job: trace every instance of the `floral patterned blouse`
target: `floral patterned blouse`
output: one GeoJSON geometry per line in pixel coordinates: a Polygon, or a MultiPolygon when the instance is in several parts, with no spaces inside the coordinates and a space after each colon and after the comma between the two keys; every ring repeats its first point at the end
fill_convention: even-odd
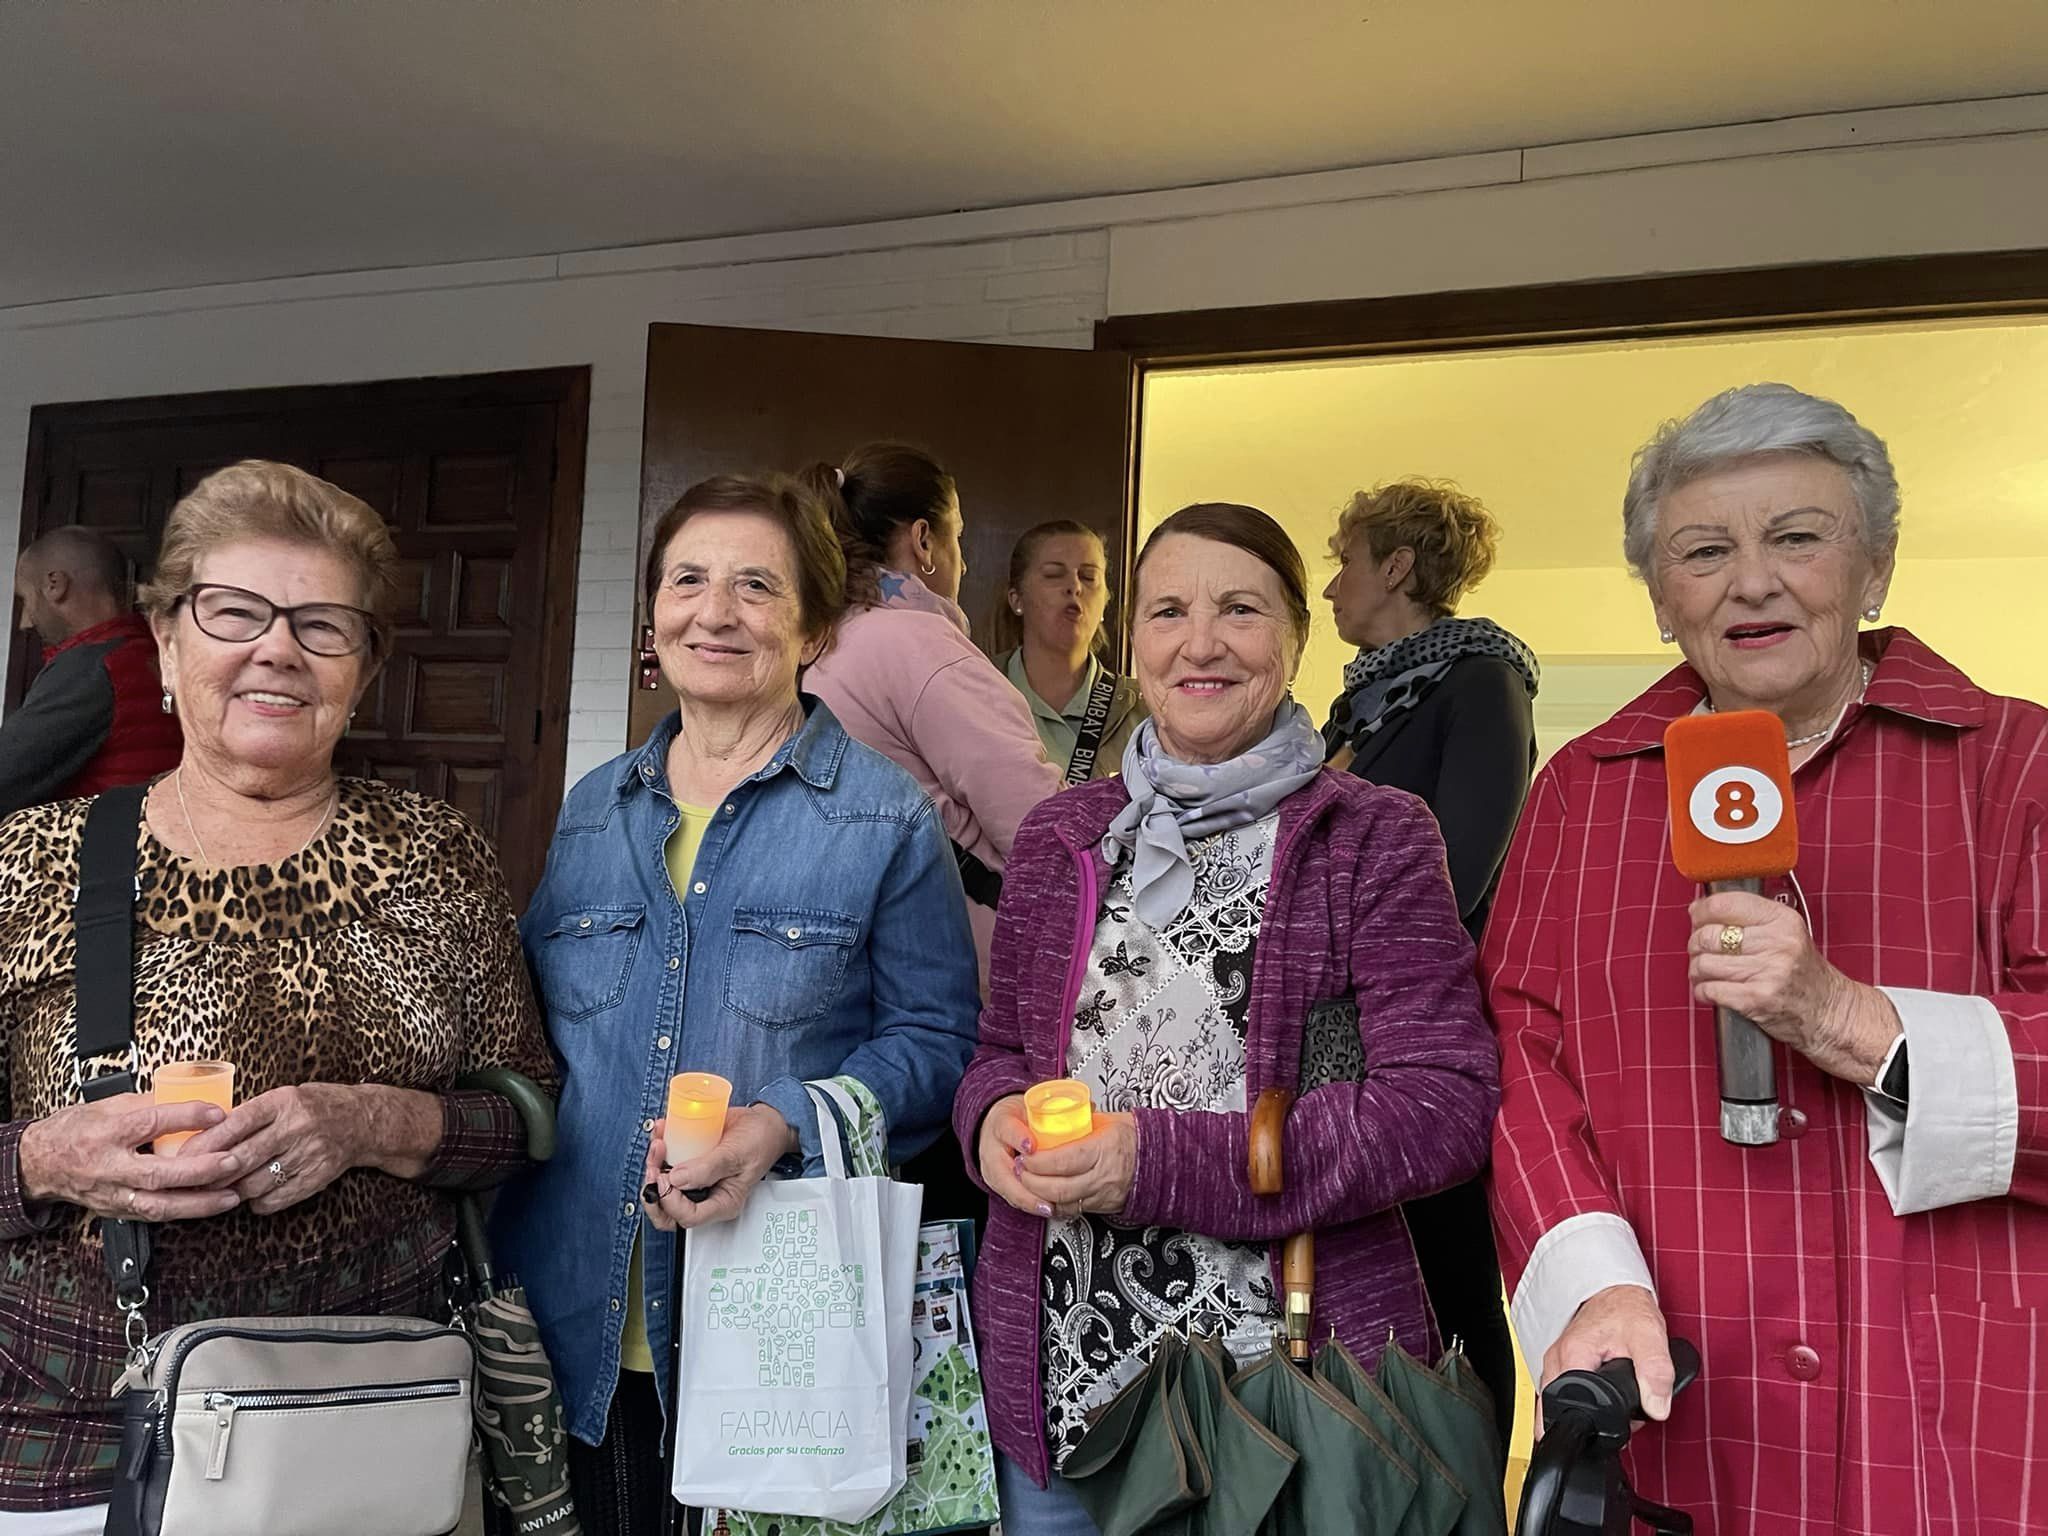
{"type": "MultiPolygon", "coordinates": [[[[1189,844],[1196,885],[1188,907],[1157,932],[1135,916],[1128,859],[1106,888],[1068,1049],[1068,1072],[1089,1085],[1098,1109],[1115,1112],[1147,1107],[1189,1111],[1239,1111],[1246,1109],[1245,1028],[1252,965],[1271,871],[1278,814],[1189,844]]],[[[1126,1227],[1106,1217],[1086,1216],[1051,1224],[1041,1267],[1044,1386],[1048,1443],[1058,1467],[1081,1441],[1096,1411],[1144,1369],[1164,1334],[1213,1333],[1247,1359],[1267,1349],[1280,1314],[1265,1243],[1231,1242],[1164,1227],[1126,1227]]]]}

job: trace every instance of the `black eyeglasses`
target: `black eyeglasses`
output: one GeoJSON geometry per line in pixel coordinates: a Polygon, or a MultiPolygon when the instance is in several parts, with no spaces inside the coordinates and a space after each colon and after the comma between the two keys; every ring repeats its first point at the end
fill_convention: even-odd
{"type": "Polygon", "coordinates": [[[178,600],[189,601],[195,622],[203,634],[228,643],[250,643],[267,634],[280,616],[285,619],[297,643],[311,654],[338,658],[367,651],[375,642],[376,626],[374,615],[352,606],[325,602],[284,607],[245,589],[219,584],[196,584],[178,600]]]}

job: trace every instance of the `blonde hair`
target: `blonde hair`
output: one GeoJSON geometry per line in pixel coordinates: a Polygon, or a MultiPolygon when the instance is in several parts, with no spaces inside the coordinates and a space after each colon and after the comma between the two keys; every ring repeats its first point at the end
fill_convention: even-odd
{"type": "Polygon", "coordinates": [[[1358,536],[1364,534],[1372,559],[1380,562],[1401,548],[1412,549],[1415,561],[1406,583],[1407,596],[1439,617],[1453,613],[1461,597],[1485,578],[1494,565],[1499,531],[1497,522],[1483,505],[1450,481],[1412,478],[1388,482],[1355,494],[1340,515],[1338,525],[1329,542],[1332,556],[1339,559],[1358,536]]]}
{"type": "Polygon", "coordinates": [[[378,650],[384,650],[397,593],[397,551],[383,518],[361,499],[301,469],[276,461],[246,460],[209,474],[175,505],[165,528],[153,573],[137,593],[144,612],[153,619],[165,617],[192,586],[199,558],[215,548],[247,540],[273,539],[325,549],[342,558],[361,578],[362,607],[374,615],[378,650]]]}
{"type": "MultiPolygon", "coordinates": [[[[1007,600],[1008,593],[1020,589],[1042,546],[1056,537],[1087,537],[1104,551],[1103,584],[1108,591],[1106,542],[1099,531],[1073,519],[1061,519],[1039,523],[1026,530],[1015,543],[1009,560],[1005,590],[998,592],[992,615],[990,652],[998,657],[1021,646],[1023,637],[1021,616],[1011,610],[1007,600]]],[[[1090,642],[1090,651],[1105,664],[1109,658],[1110,597],[1105,603],[1105,614],[1090,642]]]]}

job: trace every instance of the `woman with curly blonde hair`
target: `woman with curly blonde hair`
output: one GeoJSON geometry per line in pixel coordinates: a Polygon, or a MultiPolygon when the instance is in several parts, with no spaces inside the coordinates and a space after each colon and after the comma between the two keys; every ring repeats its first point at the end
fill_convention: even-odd
{"type": "MultiPolygon", "coordinates": [[[[1421,796],[1439,821],[1460,917],[1477,940],[1528,790],[1537,755],[1531,707],[1538,682],[1537,660],[1528,645],[1489,620],[1456,618],[1458,601],[1492,570],[1499,526],[1480,502],[1446,480],[1402,479],[1356,493],[1345,508],[1329,546],[1339,568],[1325,590],[1341,638],[1359,648],[1324,730],[1331,766],[1421,796]]],[[[1405,1207],[1429,1295],[1446,1339],[1456,1334],[1493,1394],[1504,1445],[1512,1424],[1515,1378],[1495,1247],[1481,1183],[1477,1179],[1405,1207]]]]}

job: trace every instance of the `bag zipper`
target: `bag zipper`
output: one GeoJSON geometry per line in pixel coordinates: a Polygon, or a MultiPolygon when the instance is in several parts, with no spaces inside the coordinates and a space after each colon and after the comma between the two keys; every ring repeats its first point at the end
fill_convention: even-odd
{"type": "Polygon", "coordinates": [[[260,1341],[295,1342],[421,1342],[451,1333],[469,1343],[467,1336],[457,1329],[441,1328],[432,1331],[392,1330],[345,1334],[333,1329],[261,1330],[221,1326],[198,1327],[178,1340],[169,1355],[153,1395],[157,1450],[167,1457],[171,1454],[172,1402],[177,1390],[177,1377],[186,1355],[199,1343],[218,1337],[239,1337],[260,1341]]]}
{"type": "Polygon", "coordinates": [[[374,1387],[237,1392],[211,1391],[202,1400],[206,1411],[214,1417],[214,1432],[205,1479],[216,1481],[223,1479],[233,1423],[241,1412],[272,1412],[376,1406],[460,1396],[461,1383],[455,1379],[374,1387]]]}

